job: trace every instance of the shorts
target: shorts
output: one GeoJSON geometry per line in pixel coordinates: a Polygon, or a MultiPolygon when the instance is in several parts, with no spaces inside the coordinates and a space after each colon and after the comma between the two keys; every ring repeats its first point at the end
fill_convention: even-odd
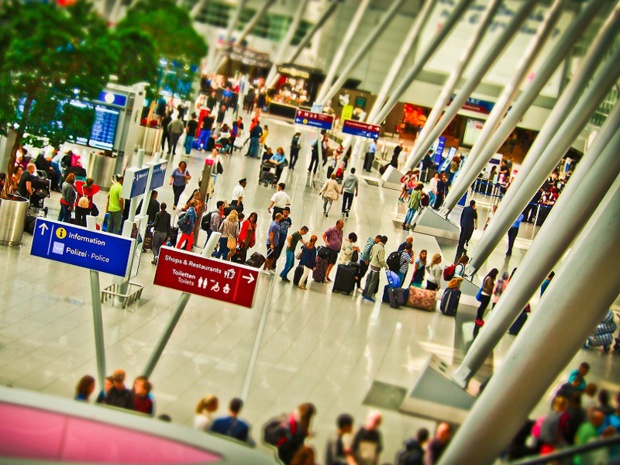
{"type": "Polygon", "coordinates": [[[335,265],[337,261],[338,253],[338,251],[336,251],[328,247],[327,248],[328,254],[327,258],[328,264],[333,265],[335,265]]]}

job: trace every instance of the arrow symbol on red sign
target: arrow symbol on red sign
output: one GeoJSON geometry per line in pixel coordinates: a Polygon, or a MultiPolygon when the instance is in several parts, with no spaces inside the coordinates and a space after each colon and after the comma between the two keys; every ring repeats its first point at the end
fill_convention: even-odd
{"type": "Polygon", "coordinates": [[[248,284],[250,284],[255,281],[255,279],[253,275],[248,275],[250,276],[242,276],[242,278],[247,280],[248,282],[248,284]]]}

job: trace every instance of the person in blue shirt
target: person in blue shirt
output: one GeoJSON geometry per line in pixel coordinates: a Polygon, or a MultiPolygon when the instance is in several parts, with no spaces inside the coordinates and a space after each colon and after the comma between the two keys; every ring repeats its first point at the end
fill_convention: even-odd
{"type": "Polygon", "coordinates": [[[364,163],[363,167],[364,171],[371,172],[372,168],[372,164],[374,160],[375,156],[375,152],[376,152],[378,147],[376,142],[377,141],[373,140],[372,141],[365,156],[364,163]]]}
{"type": "Polygon", "coordinates": [[[286,163],[286,157],[284,151],[282,147],[278,147],[275,154],[272,155],[268,161],[272,164],[276,166],[276,183],[279,182],[283,169],[286,163]]]}
{"type": "Polygon", "coordinates": [[[229,415],[227,416],[216,419],[213,423],[210,430],[211,432],[226,436],[245,442],[252,442],[249,436],[250,425],[245,421],[239,418],[238,417],[243,406],[243,401],[238,398],[234,398],[230,401],[229,408],[229,415]]]}
{"type": "Polygon", "coordinates": [[[76,387],[76,391],[75,400],[88,402],[91,395],[95,389],[95,379],[89,375],[84,375],[80,380],[76,387]]]}
{"type": "Polygon", "coordinates": [[[555,275],[555,272],[552,271],[544,281],[541,286],[541,290],[540,295],[542,296],[546,290],[548,286],[553,279],[555,275]]]}
{"type": "Polygon", "coordinates": [[[585,378],[588,373],[590,369],[590,365],[586,362],[580,364],[578,369],[573,370],[570,374],[568,379],[568,383],[572,383],[572,382],[578,375],[582,377],[582,381],[576,389],[577,391],[582,392],[585,390],[587,384],[585,378]]]}
{"type": "Polygon", "coordinates": [[[524,214],[520,214],[519,216],[508,231],[508,249],[506,255],[507,257],[512,255],[512,251],[516,237],[517,237],[520,225],[524,218],[524,214]]]}

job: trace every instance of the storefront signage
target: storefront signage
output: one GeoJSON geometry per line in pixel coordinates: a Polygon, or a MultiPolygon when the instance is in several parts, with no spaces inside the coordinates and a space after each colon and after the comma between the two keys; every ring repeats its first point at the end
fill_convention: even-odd
{"type": "MultiPolygon", "coordinates": [[[[462,107],[463,110],[466,110],[486,114],[490,114],[495,104],[493,102],[477,99],[472,98],[468,98],[462,107]]],[[[457,94],[452,94],[450,99],[449,104],[451,104],[457,94]]]]}
{"type": "Polygon", "coordinates": [[[345,105],[342,110],[341,116],[341,120],[345,121],[343,120],[351,119],[353,115],[353,111],[354,109],[352,105],[345,105]]]}
{"type": "Polygon", "coordinates": [[[204,257],[182,250],[162,246],[154,279],[154,284],[189,293],[251,308],[253,304],[259,270],[242,265],[204,257]]]}
{"type": "Polygon", "coordinates": [[[343,121],[343,125],[342,132],[346,134],[377,140],[379,139],[381,130],[381,126],[361,122],[353,120],[348,119],[343,121]]]}
{"type": "Polygon", "coordinates": [[[327,130],[331,130],[333,126],[334,117],[333,116],[317,113],[305,110],[297,109],[295,116],[295,124],[299,124],[307,126],[315,127],[321,129],[327,130]]]}
{"type": "Polygon", "coordinates": [[[34,231],[31,255],[88,269],[123,277],[127,275],[128,267],[134,241],[130,238],[99,231],[95,231],[61,222],[49,220],[42,218],[37,218],[34,231]]]}

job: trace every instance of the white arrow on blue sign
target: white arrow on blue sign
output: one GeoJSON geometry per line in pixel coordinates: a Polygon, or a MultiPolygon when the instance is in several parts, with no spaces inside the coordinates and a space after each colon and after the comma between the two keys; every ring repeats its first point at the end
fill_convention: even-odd
{"type": "Polygon", "coordinates": [[[35,227],[31,255],[40,257],[84,268],[123,277],[127,275],[132,249],[134,245],[133,239],[98,231],[93,231],[80,227],[61,222],[38,218],[35,227]]]}

